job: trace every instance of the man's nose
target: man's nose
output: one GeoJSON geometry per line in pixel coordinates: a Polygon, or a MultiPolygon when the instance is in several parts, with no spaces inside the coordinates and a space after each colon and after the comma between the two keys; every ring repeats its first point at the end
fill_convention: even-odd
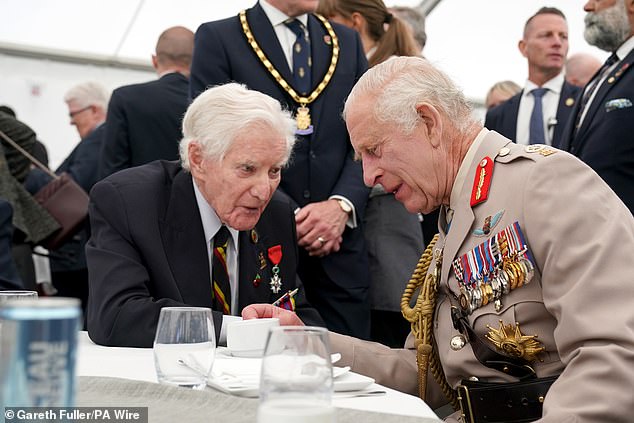
{"type": "Polygon", "coordinates": [[[363,172],[363,176],[365,185],[369,187],[373,187],[378,183],[378,179],[380,175],[380,173],[377,166],[369,160],[362,160],[363,172]]]}
{"type": "Polygon", "coordinates": [[[253,186],[251,190],[252,195],[257,198],[261,200],[265,200],[269,198],[271,194],[274,189],[272,185],[274,185],[268,176],[263,177],[258,177],[256,182],[253,186]]]}

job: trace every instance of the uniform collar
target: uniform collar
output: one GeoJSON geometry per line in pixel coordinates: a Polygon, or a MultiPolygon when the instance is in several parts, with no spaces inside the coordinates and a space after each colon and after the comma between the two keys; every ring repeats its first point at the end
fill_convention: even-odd
{"type": "Polygon", "coordinates": [[[634,36],[632,36],[626,41],[616,50],[616,54],[619,60],[620,61],[624,59],[634,48],[634,36]]]}
{"type": "Polygon", "coordinates": [[[484,138],[490,131],[486,128],[482,128],[470,146],[460,166],[453,185],[450,197],[450,203],[449,207],[451,210],[455,210],[458,203],[459,197],[466,179],[467,175],[472,163],[475,159],[475,156],[484,138]]]}

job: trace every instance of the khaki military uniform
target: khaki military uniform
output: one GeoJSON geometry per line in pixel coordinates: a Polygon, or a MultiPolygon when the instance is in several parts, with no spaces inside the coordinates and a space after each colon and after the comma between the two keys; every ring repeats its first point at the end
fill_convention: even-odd
{"type": "MultiPolygon", "coordinates": [[[[500,320],[505,325],[519,323],[521,335],[530,337],[541,350],[531,364],[539,378],[560,375],[545,397],[541,422],[631,422],[634,418],[634,282],[634,217],[597,174],[571,155],[545,146],[519,146],[494,132],[488,132],[480,143],[474,143],[475,155],[468,165],[465,181],[452,205],[453,217],[447,233],[446,212],[442,212],[439,220],[440,234],[436,247],[444,250],[434,328],[439,354],[447,380],[455,388],[464,379],[472,377],[491,382],[514,382],[518,379],[487,367],[477,360],[469,342],[460,342],[461,333],[452,325],[451,306],[460,307],[461,291],[453,262],[499,234],[517,221],[534,266],[532,279],[494,300],[493,296],[467,315],[469,323],[479,338],[495,349],[487,334],[500,329],[500,320]],[[475,205],[471,205],[477,187],[483,160],[488,157],[494,161],[492,175],[481,188],[489,193],[475,205]]],[[[374,376],[378,383],[416,394],[416,361],[410,338],[405,350],[394,350],[332,334],[333,350],[342,352],[345,362],[357,372],[374,376]]],[[[433,406],[438,405],[437,398],[428,390],[428,402],[433,406]]],[[[455,421],[456,413],[447,420],[455,421]]]]}

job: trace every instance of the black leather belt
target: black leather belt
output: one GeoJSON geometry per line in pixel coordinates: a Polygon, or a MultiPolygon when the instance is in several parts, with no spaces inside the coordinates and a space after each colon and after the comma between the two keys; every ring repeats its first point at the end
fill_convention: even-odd
{"type": "Polygon", "coordinates": [[[518,423],[531,422],[541,418],[544,399],[548,390],[558,376],[544,378],[534,379],[527,381],[508,383],[492,383],[463,380],[461,385],[457,387],[458,398],[464,423],[518,423]]]}

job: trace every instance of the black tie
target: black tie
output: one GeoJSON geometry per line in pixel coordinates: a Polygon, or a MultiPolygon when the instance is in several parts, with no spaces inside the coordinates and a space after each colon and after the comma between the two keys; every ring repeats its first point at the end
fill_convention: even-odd
{"type": "Polygon", "coordinates": [[[228,315],[231,315],[231,293],[226,257],[229,233],[227,227],[222,225],[214,237],[213,241],[212,260],[212,271],[214,302],[214,309],[228,315]]]}
{"type": "Polygon", "coordinates": [[[311,86],[311,79],[310,46],[309,41],[304,29],[304,25],[297,19],[293,19],[285,22],[285,24],[296,36],[296,40],[293,44],[293,52],[292,56],[293,66],[293,74],[295,83],[295,87],[299,90],[302,95],[306,95],[309,93],[311,86]]]}
{"type": "Polygon", "coordinates": [[[588,102],[598,87],[599,83],[603,78],[612,65],[619,60],[617,55],[614,52],[606,61],[602,66],[596,75],[596,76],[588,85],[583,94],[579,108],[576,118],[574,132],[578,130],[581,124],[581,118],[585,111],[588,106],[588,102]]]}

